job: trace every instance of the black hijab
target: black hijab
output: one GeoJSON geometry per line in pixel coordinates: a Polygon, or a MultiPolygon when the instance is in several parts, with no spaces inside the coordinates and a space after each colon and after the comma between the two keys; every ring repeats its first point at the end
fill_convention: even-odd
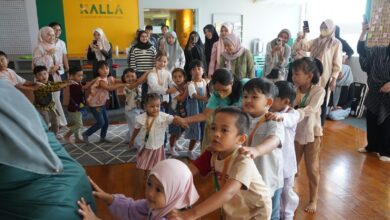
{"type": "Polygon", "coordinates": [[[140,37],[141,39],[141,35],[144,33],[147,34],[146,31],[142,30],[143,31],[139,31],[137,34],[136,43],[134,46],[135,48],[142,49],[148,49],[152,46],[154,46],[148,41],[145,43],[141,42],[140,37]]]}
{"type": "Polygon", "coordinates": [[[219,37],[217,32],[215,28],[212,24],[207,24],[203,29],[204,33],[206,30],[212,33],[212,38],[210,39],[209,40],[206,36],[205,39],[205,51],[206,65],[208,66],[209,64],[212,50],[213,44],[219,40],[219,37]]]}

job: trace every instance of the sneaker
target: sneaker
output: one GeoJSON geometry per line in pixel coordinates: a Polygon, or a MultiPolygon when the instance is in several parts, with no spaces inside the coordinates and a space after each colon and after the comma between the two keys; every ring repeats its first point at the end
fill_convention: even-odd
{"type": "Polygon", "coordinates": [[[174,148],[175,148],[180,151],[182,151],[184,148],[184,146],[178,143],[180,141],[176,141],[175,146],[174,144],[174,148]]]}
{"type": "Polygon", "coordinates": [[[368,153],[368,150],[367,152],[366,147],[362,147],[357,150],[357,151],[361,153],[368,153]]]}
{"type": "Polygon", "coordinates": [[[170,153],[172,157],[176,157],[180,156],[178,152],[176,151],[174,147],[172,148],[170,148],[170,153]]]}
{"type": "Polygon", "coordinates": [[[82,134],[82,138],[85,143],[88,144],[90,143],[88,139],[88,135],[87,137],[86,133],[83,132],[82,134]]]}
{"type": "Polygon", "coordinates": [[[101,138],[99,142],[102,143],[112,143],[112,141],[105,138],[101,138]]]}
{"type": "Polygon", "coordinates": [[[390,157],[388,156],[381,156],[380,155],[379,160],[385,162],[390,162],[390,157]]]}
{"type": "Polygon", "coordinates": [[[188,151],[188,158],[191,160],[196,160],[197,158],[197,156],[195,152],[193,151],[188,151]]]}

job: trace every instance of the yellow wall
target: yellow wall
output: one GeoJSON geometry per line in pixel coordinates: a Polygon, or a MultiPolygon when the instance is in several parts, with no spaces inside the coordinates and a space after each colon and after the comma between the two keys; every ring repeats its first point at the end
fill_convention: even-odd
{"type": "Polygon", "coordinates": [[[129,47],[130,43],[134,38],[136,30],[139,26],[138,15],[138,0],[63,0],[64,14],[66,29],[66,34],[68,53],[71,54],[86,54],[87,49],[93,38],[93,30],[98,27],[103,29],[108,39],[112,43],[113,49],[113,53],[115,53],[115,46],[118,45],[120,51],[124,51],[126,47],[129,47]]]}
{"type": "Polygon", "coordinates": [[[194,19],[193,11],[190,9],[186,9],[184,10],[180,10],[177,12],[177,16],[176,20],[177,24],[176,29],[176,33],[178,34],[178,38],[180,45],[184,48],[187,42],[189,36],[193,29],[193,17],[194,19]]]}

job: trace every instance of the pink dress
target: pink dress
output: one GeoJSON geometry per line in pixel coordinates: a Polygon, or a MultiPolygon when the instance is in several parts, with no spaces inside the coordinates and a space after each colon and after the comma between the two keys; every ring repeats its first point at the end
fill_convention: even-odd
{"type": "Polygon", "coordinates": [[[106,78],[97,77],[96,81],[95,81],[91,87],[91,92],[88,97],[87,101],[89,106],[92,107],[97,107],[104,106],[109,98],[109,92],[105,89],[99,87],[100,82],[103,81],[107,83],[108,83],[108,79],[106,78]]]}

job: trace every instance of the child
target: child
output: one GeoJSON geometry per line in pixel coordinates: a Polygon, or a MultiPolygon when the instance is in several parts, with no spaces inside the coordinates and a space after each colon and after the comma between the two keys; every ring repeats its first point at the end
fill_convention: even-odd
{"type": "Polygon", "coordinates": [[[304,113],[304,119],[297,125],[295,140],[295,147],[297,163],[298,167],[303,154],[305,159],[306,171],[309,181],[309,192],[310,198],[308,206],[305,209],[306,212],[315,213],[318,197],[318,191],[320,175],[319,172],[319,156],[322,137],[323,136],[320,116],[321,114],[321,106],[323,102],[325,94],[325,90],[321,86],[317,85],[319,83],[323,68],[321,62],[316,59],[306,57],[292,62],[293,81],[297,89],[297,95],[294,104],[298,109],[304,113]]]}
{"type": "Polygon", "coordinates": [[[245,145],[249,147],[243,147],[241,153],[253,158],[259,172],[270,189],[270,194],[272,198],[272,214],[271,219],[279,219],[280,211],[280,197],[283,186],[283,159],[281,147],[282,147],[282,140],[284,140],[284,131],[283,126],[280,122],[272,121],[266,121],[265,116],[272,105],[274,97],[277,95],[278,91],[276,86],[271,81],[264,78],[255,78],[248,81],[243,88],[243,98],[242,105],[243,111],[249,114],[251,120],[250,133],[248,133],[249,138],[245,145]]]}
{"type": "Polygon", "coordinates": [[[285,81],[279,81],[274,84],[277,86],[279,92],[272,105],[271,110],[275,115],[281,119],[284,126],[285,138],[282,143],[283,147],[282,149],[283,159],[283,173],[284,181],[283,190],[281,196],[281,205],[280,209],[281,219],[292,220],[294,216],[294,213],[299,203],[299,198],[293,189],[294,183],[294,177],[297,171],[296,157],[294,143],[295,133],[298,122],[303,119],[303,113],[294,109],[291,107],[296,97],[296,93],[294,85],[292,83],[285,81]]]}
{"type": "Polygon", "coordinates": [[[163,110],[167,110],[169,99],[169,94],[177,92],[176,88],[168,88],[168,87],[172,82],[172,77],[170,73],[166,68],[168,62],[168,58],[166,53],[163,51],[159,51],[156,56],[156,67],[152,69],[147,78],[148,88],[148,93],[155,93],[159,94],[162,98],[162,102],[163,110]]]}
{"type": "MultiPolygon", "coordinates": [[[[180,68],[175,68],[172,72],[172,78],[174,83],[173,85],[177,90],[177,92],[171,94],[171,99],[168,111],[169,114],[176,115],[184,118],[187,116],[186,111],[187,87],[186,89],[186,75],[184,70],[180,68]]],[[[169,125],[169,129],[170,139],[169,138],[171,156],[179,156],[178,152],[176,152],[175,147],[176,142],[182,134],[183,130],[181,127],[173,125],[169,125]]]]}
{"type": "MultiPolygon", "coordinates": [[[[191,116],[201,114],[205,108],[208,100],[207,91],[207,84],[206,80],[202,78],[204,72],[203,67],[202,61],[196,59],[190,62],[189,68],[192,77],[192,81],[188,85],[188,98],[186,108],[188,116],[191,116]]],[[[196,156],[193,150],[195,145],[197,141],[201,141],[203,135],[204,127],[204,123],[197,122],[199,123],[192,123],[186,131],[185,138],[190,140],[188,152],[188,158],[191,160],[195,160],[196,156]]]]}
{"type": "Polygon", "coordinates": [[[146,112],[136,117],[136,121],[135,128],[131,137],[129,146],[134,146],[135,139],[140,132],[141,140],[141,147],[138,151],[137,156],[137,168],[147,171],[151,170],[158,162],[166,159],[164,148],[164,141],[166,129],[167,129],[169,124],[178,122],[174,120],[178,116],[173,116],[160,111],[161,103],[159,94],[153,93],[149,93],[146,97],[144,103],[146,112]]]}
{"type": "MultiPolygon", "coordinates": [[[[130,142],[130,138],[132,133],[133,133],[135,122],[136,124],[136,117],[141,114],[140,104],[141,100],[141,86],[137,85],[135,85],[137,83],[137,76],[135,71],[131,68],[126,68],[123,72],[122,78],[122,82],[130,84],[124,88],[124,92],[126,97],[125,108],[125,114],[129,129],[127,133],[126,139],[130,142]],[[131,87],[130,85],[134,85],[134,86],[131,87]]],[[[140,141],[138,137],[135,142],[137,147],[138,146],[140,145],[140,141]]]]}
{"type": "Polygon", "coordinates": [[[103,60],[97,62],[97,68],[99,76],[95,80],[91,87],[91,92],[87,100],[90,110],[97,122],[87,130],[81,134],[85,143],[89,143],[88,137],[94,133],[101,128],[100,137],[100,142],[105,142],[109,143],[112,141],[107,140],[106,137],[107,131],[109,124],[106,109],[106,102],[109,97],[109,91],[112,91],[118,88],[127,85],[123,83],[119,83],[113,84],[109,83],[109,79],[107,77],[109,74],[109,67],[107,62],[103,60]]]}
{"type": "MultiPolygon", "coordinates": [[[[167,159],[156,164],[156,166],[152,169],[147,181],[145,193],[145,199],[134,200],[121,194],[109,194],[100,189],[98,185],[91,180],[91,183],[94,190],[93,193],[96,197],[104,201],[109,207],[110,212],[118,219],[124,220],[139,219],[161,220],[166,219],[166,215],[174,209],[181,209],[186,208],[192,205],[198,200],[199,196],[193,182],[192,174],[186,165],[181,161],[174,159],[167,159]],[[178,174],[180,174],[180,178],[176,178],[178,174]]],[[[82,215],[84,220],[96,220],[98,219],[94,214],[83,198],[78,203],[80,209],[78,210],[81,216],[82,215]]]]}
{"type": "Polygon", "coordinates": [[[217,192],[212,195],[204,201],[187,211],[181,212],[173,212],[168,217],[179,219],[197,219],[221,207],[223,210],[224,219],[269,219],[271,214],[271,202],[267,188],[253,161],[249,158],[238,153],[240,146],[245,143],[250,122],[248,116],[239,109],[234,107],[228,107],[216,110],[215,116],[210,128],[209,136],[211,141],[210,149],[213,151],[206,151],[196,160],[190,165],[190,169],[194,175],[198,173],[205,176],[209,173],[213,173],[217,192]]]}
{"type": "Polygon", "coordinates": [[[51,127],[48,129],[57,135],[59,128],[59,114],[55,107],[55,104],[52,97],[52,93],[60,90],[68,85],[68,82],[54,82],[48,81],[49,75],[45,66],[35,66],[33,71],[36,81],[41,86],[34,91],[34,105],[43,118],[47,125],[51,127]]]}
{"type": "Polygon", "coordinates": [[[4,79],[11,83],[14,86],[19,89],[33,90],[37,89],[40,85],[36,85],[32,82],[27,81],[18,75],[11,69],[8,68],[8,59],[7,54],[2,51],[0,51],[0,79],[4,79]]]}
{"type": "Polygon", "coordinates": [[[83,72],[81,66],[70,67],[69,72],[71,86],[70,84],[69,89],[69,93],[70,97],[69,98],[68,111],[70,120],[70,124],[69,131],[64,135],[64,139],[68,142],[70,142],[70,137],[73,133],[75,138],[75,143],[82,143],[79,134],[80,129],[82,129],[83,125],[82,115],[81,111],[86,111],[85,106],[86,102],[85,101],[85,97],[83,89],[81,82],[83,78],[83,72]]]}

